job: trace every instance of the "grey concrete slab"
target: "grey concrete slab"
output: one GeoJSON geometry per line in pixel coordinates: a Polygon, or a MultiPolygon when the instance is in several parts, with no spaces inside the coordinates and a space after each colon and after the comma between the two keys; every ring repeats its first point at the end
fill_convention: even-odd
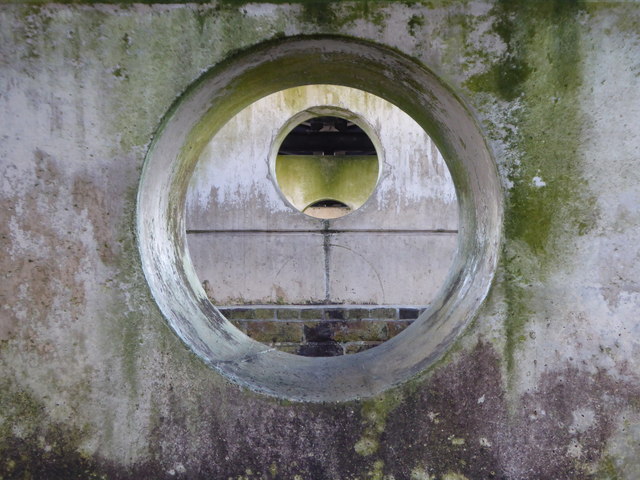
{"type": "Polygon", "coordinates": [[[322,302],[325,298],[325,272],[324,241],[321,234],[281,234],[274,232],[253,234],[193,234],[188,236],[189,250],[200,280],[207,283],[207,294],[219,305],[250,303],[295,303],[322,302]]]}
{"type": "Polygon", "coordinates": [[[457,240],[455,234],[427,234],[406,232],[402,233],[355,234],[349,233],[333,235],[330,240],[329,283],[330,298],[336,302],[356,303],[426,305],[434,299],[438,291],[444,284],[452,264],[457,240]]]}

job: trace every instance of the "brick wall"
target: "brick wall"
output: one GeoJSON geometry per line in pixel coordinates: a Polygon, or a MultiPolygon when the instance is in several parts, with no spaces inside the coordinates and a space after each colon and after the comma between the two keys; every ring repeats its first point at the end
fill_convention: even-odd
{"type": "Polygon", "coordinates": [[[238,328],[252,338],[280,350],[304,356],[334,356],[355,353],[374,347],[398,334],[416,319],[425,307],[403,306],[321,305],[306,306],[294,305],[251,305],[218,307],[220,311],[238,328]]]}

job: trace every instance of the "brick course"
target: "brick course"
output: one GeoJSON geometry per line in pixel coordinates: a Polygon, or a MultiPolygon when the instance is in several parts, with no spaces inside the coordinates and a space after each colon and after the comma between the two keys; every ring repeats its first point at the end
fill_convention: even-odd
{"type": "Polygon", "coordinates": [[[249,306],[235,306],[219,307],[220,312],[238,328],[252,338],[274,348],[290,353],[306,356],[332,356],[357,353],[376,346],[400,333],[416,319],[425,307],[407,306],[320,305],[271,305],[249,306]]]}

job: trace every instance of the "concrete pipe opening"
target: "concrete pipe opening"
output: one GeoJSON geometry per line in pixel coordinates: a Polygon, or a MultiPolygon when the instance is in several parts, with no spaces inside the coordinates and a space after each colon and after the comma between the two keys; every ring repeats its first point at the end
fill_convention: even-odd
{"type": "Polygon", "coordinates": [[[489,289],[497,261],[502,219],[502,197],[494,161],[472,116],[455,94],[425,67],[389,48],[368,42],[328,36],[290,38],[258,46],[219,65],[203,76],[170,110],[148,152],[138,194],[137,229],[143,268],[153,296],[173,330],[204,361],[232,381],[261,393],[298,401],[341,401],[372,396],[404,381],[427,368],[442,356],[477,312],[489,289]],[[199,157],[208,142],[227,121],[252,102],[278,91],[304,84],[337,84],[370,92],[396,105],[413,118],[433,139],[447,162],[456,190],[459,207],[459,228],[457,252],[446,282],[428,309],[404,332],[377,347],[354,355],[334,357],[300,357],[276,350],[249,338],[232,325],[207,298],[194,269],[187,248],[185,228],[185,199],[190,180],[199,157]]]}
{"type": "Polygon", "coordinates": [[[329,219],[342,217],[361,207],[371,196],[378,182],[383,161],[380,140],[375,136],[373,128],[353,112],[331,107],[315,107],[301,112],[286,122],[274,138],[270,160],[276,185],[289,204],[299,211],[316,218],[329,219]],[[307,131],[301,134],[295,131],[305,125],[307,131]],[[296,134],[303,140],[296,140],[296,134]]]}

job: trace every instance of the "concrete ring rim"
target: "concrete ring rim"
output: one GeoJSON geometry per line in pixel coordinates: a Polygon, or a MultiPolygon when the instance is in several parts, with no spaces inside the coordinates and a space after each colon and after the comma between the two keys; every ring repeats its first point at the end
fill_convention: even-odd
{"type": "Polygon", "coordinates": [[[139,247],[144,271],[153,296],[171,327],[194,352],[228,379],[255,391],[282,398],[306,401],[340,401],[371,396],[408,379],[431,365],[443,355],[477,311],[489,289],[497,261],[502,221],[502,202],[495,164],[474,119],[459,98],[435,75],[412,59],[381,45],[363,41],[331,36],[296,37],[268,43],[235,58],[221,70],[207,73],[170,112],[147,155],[138,193],[137,227],[139,247]],[[452,151],[465,159],[457,164],[458,183],[454,182],[463,192],[462,216],[465,221],[457,264],[433,309],[421,316],[416,326],[372,350],[345,357],[319,358],[300,357],[276,351],[250,339],[235,329],[207,299],[185,251],[184,220],[179,214],[182,191],[189,168],[188,152],[197,129],[211,109],[224,103],[221,99],[267,63],[285,65],[295,55],[315,50],[325,67],[345,54],[349,57],[342,60],[340,74],[356,60],[384,65],[385,73],[400,65],[413,84],[392,91],[407,97],[420,85],[428,85],[420,101],[433,105],[436,113],[428,112],[420,123],[425,128],[430,121],[443,120],[436,115],[446,115],[448,110],[436,111],[441,102],[455,109],[474,139],[472,151],[481,154],[481,163],[490,171],[469,167],[469,153],[462,138],[455,140],[456,129],[449,134],[451,123],[436,124],[445,135],[443,141],[451,157],[452,151]],[[164,150],[167,144],[176,141],[180,147],[164,150]],[[166,198],[155,198],[154,192],[166,191],[166,198]],[[480,198],[482,190],[489,190],[490,198],[480,198]],[[428,100],[437,93],[447,98],[428,100]]]}

